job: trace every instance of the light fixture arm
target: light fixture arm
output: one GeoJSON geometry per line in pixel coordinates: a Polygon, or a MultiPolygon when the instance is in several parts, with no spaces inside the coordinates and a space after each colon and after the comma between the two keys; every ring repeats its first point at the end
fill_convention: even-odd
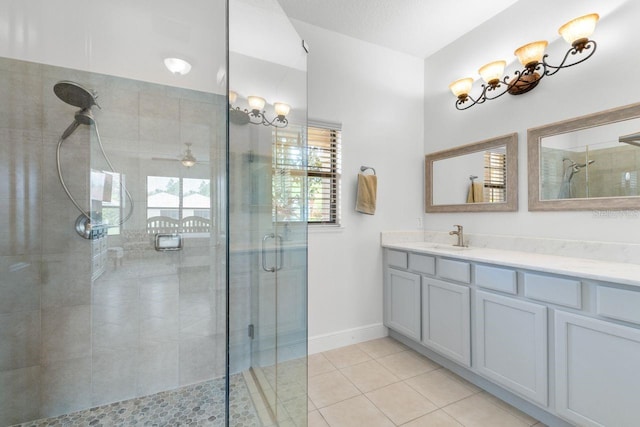
{"type": "Polygon", "coordinates": [[[487,101],[496,99],[507,93],[513,95],[517,95],[525,93],[535,88],[542,78],[546,76],[552,76],[562,69],[574,66],[583,62],[590,58],[595,53],[597,45],[594,40],[586,40],[588,41],[574,44],[566,53],[562,61],[559,65],[552,65],[547,62],[548,54],[544,55],[541,62],[535,63],[520,70],[516,70],[513,77],[506,76],[500,80],[482,85],[481,93],[475,98],[468,94],[458,97],[455,102],[456,108],[462,111],[487,101]],[[586,55],[576,61],[567,63],[570,57],[583,54],[586,50],[586,55]]]}
{"type": "Polygon", "coordinates": [[[585,43],[574,46],[567,51],[562,61],[558,66],[554,66],[546,62],[547,54],[544,55],[543,59],[543,63],[545,67],[544,76],[551,76],[557,73],[561,69],[570,67],[582,63],[591,57],[595,53],[597,46],[596,42],[593,40],[589,40],[585,43]],[[584,53],[582,51],[589,51],[588,54],[577,61],[567,64],[566,63],[570,56],[584,53]]]}
{"type": "Polygon", "coordinates": [[[283,128],[288,125],[288,119],[283,115],[278,115],[269,121],[265,115],[266,111],[242,109],[240,107],[236,107],[230,106],[230,110],[246,114],[248,118],[248,122],[255,125],[274,126],[272,127],[283,128]]]}

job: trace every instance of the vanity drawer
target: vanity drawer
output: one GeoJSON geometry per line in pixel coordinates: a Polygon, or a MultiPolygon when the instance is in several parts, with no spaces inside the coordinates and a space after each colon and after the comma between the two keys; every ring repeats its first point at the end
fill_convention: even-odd
{"type": "Polygon", "coordinates": [[[568,307],[580,309],[582,305],[581,288],[581,282],[578,280],[528,273],[524,273],[524,293],[525,297],[568,307]]]}
{"type": "Polygon", "coordinates": [[[475,284],[481,287],[515,295],[517,294],[517,276],[516,271],[508,269],[482,265],[475,265],[475,284]]]}
{"type": "Polygon", "coordinates": [[[410,270],[426,274],[433,275],[435,274],[435,257],[426,255],[410,253],[409,256],[409,268],[410,270]]]}
{"type": "Polygon", "coordinates": [[[471,283],[470,264],[467,262],[444,259],[440,258],[438,261],[438,266],[437,271],[439,277],[456,281],[464,283],[471,283]]]}
{"type": "Polygon", "coordinates": [[[622,289],[600,286],[598,286],[596,292],[597,303],[596,308],[597,314],[603,316],[619,320],[640,324],[640,312],[637,307],[640,307],[640,292],[622,289]]]}
{"type": "Polygon", "coordinates": [[[405,252],[388,249],[387,252],[387,265],[404,269],[407,269],[408,265],[408,254],[405,252]]]}

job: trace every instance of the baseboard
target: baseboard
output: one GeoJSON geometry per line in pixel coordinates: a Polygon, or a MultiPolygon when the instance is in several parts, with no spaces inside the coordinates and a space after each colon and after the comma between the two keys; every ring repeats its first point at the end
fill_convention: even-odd
{"type": "Polygon", "coordinates": [[[370,340],[384,337],[388,335],[388,329],[382,323],[378,323],[331,333],[313,336],[308,338],[308,353],[313,354],[322,352],[362,342],[370,340]]]}

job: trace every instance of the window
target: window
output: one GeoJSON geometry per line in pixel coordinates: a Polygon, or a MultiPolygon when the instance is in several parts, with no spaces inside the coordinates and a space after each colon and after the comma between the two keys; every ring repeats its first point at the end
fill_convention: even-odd
{"type": "Polygon", "coordinates": [[[484,154],[484,200],[488,202],[506,202],[506,153],[487,151],[484,154]]]}
{"type": "Polygon", "coordinates": [[[339,125],[319,125],[315,124],[307,127],[307,150],[303,150],[303,134],[292,127],[274,130],[276,142],[273,146],[272,166],[273,172],[272,190],[273,194],[273,221],[302,221],[307,220],[309,224],[339,224],[339,203],[341,166],[340,161],[341,130],[339,125]],[[306,183],[307,211],[303,213],[305,184],[305,177],[307,178],[306,183]],[[306,156],[308,163],[308,169],[305,176],[304,162],[306,156]]]}
{"type": "MultiPolygon", "coordinates": [[[[202,224],[210,223],[211,217],[210,179],[151,176],[147,176],[147,213],[148,231],[150,228],[149,224],[153,224],[154,232],[158,226],[149,220],[165,217],[174,220],[173,226],[180,232],[189,232],[195,228],[191,225],[187,226],[185,219],[196,218],[203,219],[202,224]]],[[[202,232],[207,227],[202,226],[202,232]]]]}

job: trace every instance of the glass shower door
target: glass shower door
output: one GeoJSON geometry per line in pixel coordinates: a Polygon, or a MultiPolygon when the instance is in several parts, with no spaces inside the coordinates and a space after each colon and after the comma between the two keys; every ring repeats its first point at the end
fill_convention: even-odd
{"type": "Polygon", "coordinates": [[[307,299],[306,144],[306,50],[301,39],[276,1],[252,2],[245,0],[230,1],[229,82],[230,119],[229,132],[229,231],[230,303],[235,307],[243,307],[230,317],[230,368],[232,372],[243,372],[246,378],[256,384],[252,398],[264,424],[282,423],[288,420],[296,425],[306,425],[307,409],[306,385],[307,299]]]}

